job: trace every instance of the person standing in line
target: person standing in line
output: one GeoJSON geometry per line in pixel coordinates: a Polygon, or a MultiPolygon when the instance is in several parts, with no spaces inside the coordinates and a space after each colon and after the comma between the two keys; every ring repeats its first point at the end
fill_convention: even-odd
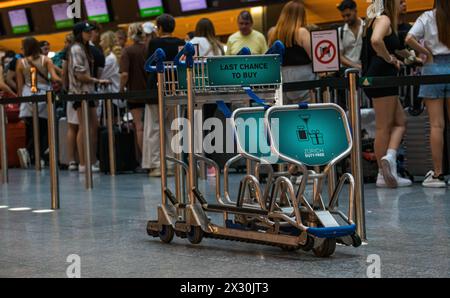
{"type": "MultiPolygon", "coordinates": [[[[427,60],[425,65],[422,70],[422,75],[450,75],[450,1],[446,0],[435,0],[435,9],[425,12],[419,17],[410,31],[406,38],[406,43],[412,48],[419,53],[427,56],[427,60]],[[418,40],[424,40],[424,45],[420,44],[418,40]]],[[[424,98],[425,103],[429,116],[431,127],[431,146],[434,169],[427,173],[423,186],[430,188],[444,188],[447,186],[443,172],[444,148],[445,112],[445,99],[449,120],[450,118],[450,84],[444,84],[440,85],[429,85],[421,86],[419,97],[424,98]]]]}
{"type": "Polygon", "coordinates": [[[398,26],[398,32],[402,48],[405,48],[405,40],[408,33],[411,30],[412,26],[407,20],[407,0],[401,0],[400,3],[400,10],[398,26]]]}
{"type": "Polygon", "coordinates": [[[126,31],[122,29],[120,29],[115,32],[117,45],[121,47],[122,49],[125,48],[126,44],[127,44],[128,36],[126,31]]]}
{"type": "Polygon", "coordinates": [[[228,40],[227,44],[227,48],[226,55],[236,55],[244,47],[248,47],[253,55],[261,55],[266,53],[268,49],[266,39],[263,34],[253,29],[254,23],[252,15],[249,11],[242,11],[238,17],[238,23],[239,31],[231,35],[228,40]]]}
{"type": "Polygon", "coordinates": [[[364,25],[364,21],[358,17],[357,3],[353,0],[343,0],[338,7],[345,24],[343,27],[339,27],[338,31],[341,60],[342,65],[346,68],[355,68],[361,70],[361,53],[363,41],[364,25]]]}
{"type": "MultiPolygon", "coordinates": [[[[200,57],[204,57],[223,56],[225,52],[222,44],[216,36],[214,25],[211,20],[206,18],[203,18],[198,21],[194,35],[195,37],[190,40],[191,44],[198,45],[199,53],[198,53],[200,57]]],[[[217,107],[215,104],[205,104],[203,107],[203,112],[202,114],[204,119],[200,117],[196,118],[197,127],[203,127],[203,120],[213,117],[217,107]]],[[[196,142],[196,152],[203,152],[202,145],[203,147],[203,139],[202,134],[196,134],[197,137],[196,142]]],[[[216,176],[215,167],[208,167],[207,174],[210,178],[216,176]]]]}
{"type": "MultiPolygon", "coordinates": [[[[283,78],[284,82],[303,81],[307,81],[314,80],[317,76],[313,73],[311,55],[311,43],[310,32],[305,28],[306,22],[306,14],[304,4],[300,1],[289,1],[283,8],[276,26],[269,32],[269,45],[273,45],[275,41],[279,40],[284,43],[286,50],[282,70],[283,78]]],[[[310,91],[301,91],[299,92],[286,92],[284,96],[285,100],[284,105],[293,102],[297,103],[301,101],[306,101],[310,99],[310,91]]]]}
{"type": "MultiPolygon", "coordinates": [[[[165,129],[167,154],[172,156],[172,151],[170,139],[172,135],[171,128],[172,120],[175,118],[173,109],[169,107],[166,108],[166,119],[159,119],[159,114],[158,105],[149,105],[150,113],[148,116],[150,125],[146,127],[146,135],[151,139],[150,143],[152,144],[150,149],[151,153],[145,157],[150,159],[145,165],[150,167],[150,177],[161,177],[160,145],[159,140],[160,136],[159,125],[160,121],[165,121],[166,124],[165,129]]],[[[151,40],[148,46],[148,51],[147,58],[153,55],[156,50],[160,47],[166,53],[166,61],[173,61],[181,48],[185,45],[185,41],[172,36],[176,26],[176,20],[170,14],[163,14],[157,18],[158,37],[151,40]]],[[[150,74],[150,89],[156,89],[157,87],[156,74],[150,74]]],[[[167,175],[173,175],[173,165],[169,162],[168,164],[167,175]]]]}
{"type": "MultiPolygon", "coordinates": [[[[124,48],[122,52],[120,63],[120,73],[121,77],[120,82],[120,92],[131,91],[142,91],[147,89],[147,80],[148,76],[144,69],[146,53],[145,34],[141,23],[132,23],[128,29],[128,36],[133,42],[133,44],[124,48]]],[[[127,105],[132,115],[136,133],[136,138],[140,156],[142,156],[143,148],[143,137],[144,129],[143,124],[145,103],[146,99],[131,99],[127,101],[127,105]]]]}
{"type": "MultiPolygon", "coordinates": [[[[401,143],[406,130],[406,117],[401,103],[399,99],[399,87],[392,88],[379,88],[365,89],[366,95],[372,99],[375,112],[376,122],[375,151],[379,168],[380,170],[377,179],[377,187],[384,188],[393,188],[411,186],[411,181],[398,176],[397,171],[397,151],[401,143]]],[[[397,31],[397,26],[400,3],[400,0],[374,0],[373,7],[376,11],[366,26],[366,30],[363,43],[363,56],[362,54],[363,69],[362,74],[366,77],[391,76],[397,76],[402,64],[395,56],[396,51],[400,50],[401,46],[397,31]]]]}
{"type": "MultiPolygon", "coordinates": [[[[17,61],[16,76],[19,97],[25,96],[40,95],[46,94],[47,91],[51,90],[52,82],[57,82],[61,83],[61,79],[56,73],[55,68],[51,59],[41,53],[39,42],[33,37],[27,37],[22,41],[22,45],[25,57],[17,61]],[[32,80],[31,69],[36,68],[36,93],[32,89],[32,80]]],[[[22,103],[20,106],[20,118],[24,119],[26,124],[27,147],[26,148],[30,154],[31,160],[37,163],[43,161],[34,159],[35,155],[33,133],[33,115],[31,103],[22,103]]],[[[47,107],[46,103],[39,103],[38,107],[40,146],[40,155],[42,159],[48,147],[48,142],[47,107]]]]}
{"type": "MultiPolygon", "coordinates": [[[[79,22],[73,27],[74,41],[68,52],[68,68],[69,94],[89,94],[95,92],[95,84],[104,85],[109,84],[110,80],[101,80],[96,78],[94,67],[94,57],[91,50],[90,41],[92,37],[92,32],[95,28],[87,22],[79,22]]],[[[99,168],[95,166],[96,154],[94,143],[97,132],[98,122],[96,108],[96,103],[93,101],[89,101],[89,124],[97,122],[97,126],[91,127],[85,132],[86,128],[82,125],[79,126],[77,137],[77,146],[80,162],[78,169],[79,173],[84,173],[87,166],[91,166],[93,172],[99,172],[99,168]],[[86,159],[84,147],[84,141],[83,137],[84,133],[88,133],[91,140],[91,157],[92,165],[86,165],[86,159]]],[[[77,117],[80,124],[83,124],[83,115],[80,102],[74,102],[73,107],[77,113],[77,117]]]]}

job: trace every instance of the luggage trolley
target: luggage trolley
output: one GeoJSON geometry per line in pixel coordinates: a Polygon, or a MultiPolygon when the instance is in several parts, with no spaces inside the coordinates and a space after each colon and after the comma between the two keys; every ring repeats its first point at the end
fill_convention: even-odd
{"type": "MultiPolygon", "coordinates": [[[[150,236],[159,237],[163,242],[170,243],[175,235],[187,239],[194,244],[199,244],[204,237],[247,242],[276,246],[289,250],[302,249],[307,251],[312,249],[317,256],[328,257],[334,253],[336,241],[348,245],[359,246],[361,241],[355,232],[355,226],[352,221],[354,196],[352,175],[344,175],[330,201],[327,208],[323,202],[321,192],[324,178],[328,170],[337,162],[349,154],[352,144],[347,119],[344,112],[334,105],[308,107],[312,113],[328,109],[335,112],[341,121],[340,131],[334,131],[333,136],[340,136],[345,139],[346,148],[339,148],[332,153],[333,158],[327,161],[324,173],[309,172],[299,156],[291,156],[275,146],[278,137],[273,137],[273,130],[267,117],[273,114],[275,106],[266,113],[268,106],[237,109],[232,116],[232,122],[238,147],[239,155],[228,162],[228,166],[242,157],[260,164],[275,164],[285,163],[297,165],[302,169],[303,178],[296,195],[293,185],[288,176],[271,174],[266,188],[262,189],[258,179],[252,175],[246,175],[241,181],[237,200],[233,203],[228,192],[228,178],[227,167],[224,172],[225,196],[221,196],[219,174],[216,178],[216,204],[210,204],[197,187],[196,179],[197,163],[201,161],[212,164],[220,174],[217,164],[200,155],[194,154],[193,141],[194,101],[215,101],[218,97],[233,102],[250,96],[258,102],[257,92],[266,95],[272,93],[273,102],[282,102],[280,61],[281,55],[240,56],[207,58],[193,58],[195,50],[189,42],[178,56],[175,63],[164,63],[164,52],[158,49],[148,62],[145,69],[158,72],[159,119],[164,119],[164,104],[170,102],[169,98],[182,100],[177,104],[186,104],[188,119],[190,126],[187,140],[189,149],[187,165],[180,159],[166,157],[163,120],[160,125],[161,139],[162,204],[158,208],[158,220],[148,222],[147,231],[150,236]],[[174,162],[183,168],[186,174],[188,201],[184,202],[182,197],[175,196],[167,187],[165,160],[174,162]],[[348,217],[336,209],[336,203],[343,186],[346,181],[350,184],[348,217]],[[305,196],[306,183],[310,177],[316,182],[312,205],[305,196]],[[268,73],[262,78],[254,74],[239,73],[237,67],[246,70],[253,67],[261,68],[268,73]],[[213,224],[207,213],[223,213],[224,225],[213,224]],[[283,194],[289,201],[289,207],[283,207],[279,199],[283,194]],[[340,225],[334,218],[333,213],[343,219],[344,225],[340,225]],[[255,138],[261,146],[257,146],[257,150],[250,150],[255,138]],[[186,60],[185,64],[178,63],[181,56],[185,56],[186,60]],[[251,202],[243,202],[247,191],[251,202]],[[248,125],[247,119],[253,120],[256,125],[248,125]],[[186,89],[184,89],[184,70],[186,74],[186,89]],[[247,218],[245,224],[240,221],[241,217],[247,218]],[[156,67],[150,65],[156,61],[156,67]],[[266,134],[270,134],[270,142],[266,134]],[[247,86],[246,91],[241,87],[247,86]]],[[[326,134],[307,125],[307,131],[296,131],[296,136],[301,144],[305,135],[316,146],[330,142],[326,134]]],[[[278,42],[272,52],[283,52],[283,45],[278,42]]],[[[281,130],[285,128],[286,122],[282,121],[281,130]]],[[[304,122],[306,118],[295,119],[304,122]]]]}

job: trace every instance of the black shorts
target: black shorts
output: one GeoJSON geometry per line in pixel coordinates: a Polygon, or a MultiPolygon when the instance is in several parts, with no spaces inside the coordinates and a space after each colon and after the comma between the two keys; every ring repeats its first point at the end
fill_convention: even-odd
{"type": "MultiPolygon", "coordinates": [[[[380,57],[373,57],[367,72],[364,76],[367,77],[383,77],[385,76],[390,77],[394,77],[398,76],[398,71],[395,66],[386,62],[380,57]]],[[[374,99],[384,97],[395,96],[399,96],[399,90],[398,86],[393,88],[368,88],[364,89],[366,94],[370,99],[374,99]]]]}
{"type": "Polygon", "coordinates": [[[141,103],[127,102],[127,106],[129,110],[142,109],[144,109],[146,104],[145,103],[141,103]]]}

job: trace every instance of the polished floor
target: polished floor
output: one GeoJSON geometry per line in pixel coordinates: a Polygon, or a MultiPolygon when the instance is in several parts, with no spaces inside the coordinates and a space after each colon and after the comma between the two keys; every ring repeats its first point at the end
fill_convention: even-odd
{"type": "Polygon", "coordinates": [[[370,259],[377,254],[381,260],[381,277],[450,277],[450,190],[424,190],[420,186],[399,190],[376,190],[373,185],[366,185],[366,209],[368,244],[357,249],[339,246],[334,256],[329,259],[319,259],[306,252],[285,252],[278,248],[250,244],[207,239],[197,246],[191,245],[185,240],[177,239],[170,245],[162,244],[159,240],[148,237],[145,230],[147,220],[156,216],[155,207],[159,201],[160,188],[158,179],[151,179],[143,175],[124,175],[113,178],[97,174],[94,179],[95,189],[89,192],[84,190],[84,179],[77,174],[61,171],[61,210],[53,213],[36,213],[32,211],[50,208],[48,172],[37,174],[33,171],[11,170],[9,185],[0,187],[0,277],[65,277],[68,266],[67,257],[73,254],[79,255],[81,262],[81,277],[220,277],[228,278],[261,277],[366,277],[370,259]],[[10,208],[29,207],[31,211],[11,211],[10,208]]]}

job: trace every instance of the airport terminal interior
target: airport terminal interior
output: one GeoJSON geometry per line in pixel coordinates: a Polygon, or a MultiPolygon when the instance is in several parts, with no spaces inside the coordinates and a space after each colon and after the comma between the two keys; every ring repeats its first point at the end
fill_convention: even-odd
{"type": "Polygon", "coordinates": [[[441,21],[450,14],[449,0],[176,0],[49,0],[0,0],[0,278],[423,278],[448,278],[450,274],[450,113],[450,36],[428,32],[450,28],[441,21]],[[383,37],[375,27],[388,21],[383,37]]]}

